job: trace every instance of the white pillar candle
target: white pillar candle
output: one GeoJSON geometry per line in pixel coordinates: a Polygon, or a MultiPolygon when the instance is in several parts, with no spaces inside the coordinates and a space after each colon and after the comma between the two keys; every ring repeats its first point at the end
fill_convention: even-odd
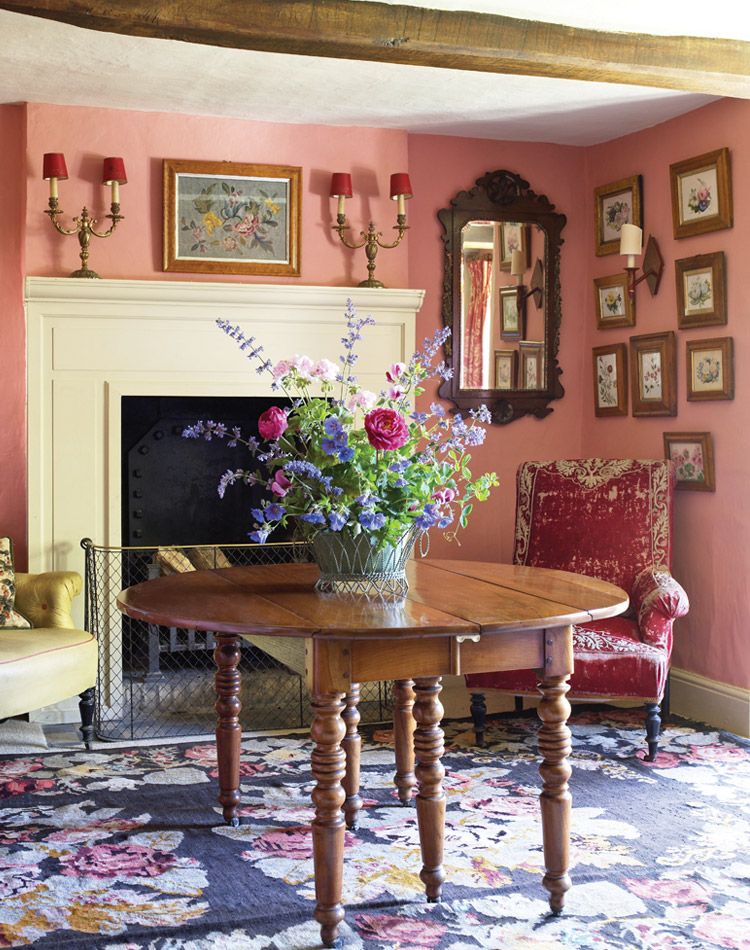
{"type": "Polygon", "coordinates": [[[111,204],[119,204],[119,182],[114,179],[111,183],[111,204]]]}
{"type": "Polygon", "coordinates": [[[338,201],[337,206],[337,215],[341,216],[345,214],[345,206],[346,196],[342,195],[339,195],[337,201],[338,201]]]}
{"type": "MultiPolygon", "coordinates": [[[[634,255],[640,255],[642,251],[642,229],[632,224],[623,224],[621,228],[620,255],[629,255],[629,260],[634,255]]],[[[634,266],[629,261],[628,266],[634,266]]]]}
{"type": "Polygon", "coordinates": [[[405,215],[405,197],[402,193],[397,196],[397,215],[405,215]]]}
{"type": "Polygon", "coordinates": [[[58,198],[58,179],[55,177],[51,177],[49,180],[49,194],[50,198],[58,198]]]}

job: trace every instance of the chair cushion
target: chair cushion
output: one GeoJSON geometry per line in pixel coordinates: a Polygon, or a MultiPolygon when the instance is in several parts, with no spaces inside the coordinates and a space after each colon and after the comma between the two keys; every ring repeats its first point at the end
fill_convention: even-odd
{"type": "Polygon", "coordinates": [[[0,538],[0,629],[31,629],[31,623],[20,613],[15,608],[16,588],[13,558],[12,542],[8,537],[0,538]]]}
{"type": "MultiPolygon", "coordinates": [[[[569,699],[635,699],[648,702],[660,702],[664,692],[668,669],[668,651],[641,641],[636,622],[621,616],[604,620],[591,622],[574,627],[574,643],[575,671],[571,677],[569,699]]],[[[528,670],[466,675],[466,684],[471,689],[494,688],[515,694],[538,696],[536,673],[528,670]]]]}

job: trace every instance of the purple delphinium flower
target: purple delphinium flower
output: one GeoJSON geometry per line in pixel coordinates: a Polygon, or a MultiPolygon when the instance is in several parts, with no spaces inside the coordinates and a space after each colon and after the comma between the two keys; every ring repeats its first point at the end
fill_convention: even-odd
{"type": "Polygon", "coordinates": [[[272,501],[265,509],[265,517],[267,521],[280,521],[286,513],[286,509],[278,503],[272,501]]]}
{"type": "Polygon", "coordinates": [[[342,462],[348,462],[353,458],[355,453],[353,448],[347,445],[340,449],[339,454],[339,460],[342,462]]]}

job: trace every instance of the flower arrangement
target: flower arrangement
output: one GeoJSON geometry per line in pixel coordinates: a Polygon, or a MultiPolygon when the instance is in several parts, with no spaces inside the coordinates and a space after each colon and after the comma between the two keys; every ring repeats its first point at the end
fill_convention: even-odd
{"type": "Polygon", "coordinates": [[[259,467],[228,470],[220,479],[218,489],[220,497],[233,484],[264,485],[270,496],[251,512],[254,522],[249,538],[262,544],[276,528],[292,523],[308,539],[323,531],[359,536],[365,534],[374,548],[397,543],[408,531],[424,532],[432,528],[456,530],[465,527],[475,501],[484,501],[497,481],[494,471],[472,479],[468,448],[483,444],[490,415],[485,406],[471,411],[468,420],[456,413],[449,419],[440,403],[432,403],[428,412],[411,410],[411,400],[423,392],[423,381],[436,375],[448,379],[452,372],[443,360],[435,365],[437,354],[450,329],[438,330],[407,363],[394,363],[384,374],[384,389],[378,394],[361,387],[352,371],[358,357],[355,350],[365,327],[375,322],[371,316],[360,318],[348,300],[343,354],[337,363],[297,355],[274,363],[265,357],[263,347],[237,327],[221,319],[216,323],[256,365],[257,372],[271,374],[273,390],[286,394],[290,406],[272,406],[258,418],[258,434],[244,438],[240,430],[212,421],[200,421],[183,431],[185,438],[228,439],[231,446],[244,446],[259,467]]]}

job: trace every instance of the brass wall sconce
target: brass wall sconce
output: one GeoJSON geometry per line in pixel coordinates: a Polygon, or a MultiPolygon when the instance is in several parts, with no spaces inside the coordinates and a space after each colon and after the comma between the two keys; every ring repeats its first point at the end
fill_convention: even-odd
{"type": "Polygon", "coordinates": [[[635,297],[635,289],[638,284],[645,280],[653,297],[657,293],[664,265],[657,243],[653,236],[649,236],[643,261],[641,277],[636,278],[637,267],[634,259],[642,253],[642,239],[643,233],[641,228],[631,224],[623,224],[621,228],[620,254],[627,257],[626,269],[628,285],[628,294],[632,301],[635,297]]]}
{"type": "Polygon", "coordinates": [[[73,218],[73,228],[64,228],[57,219],[64,213],[58,206],[58,182],[69,179],[64,154],[60,153],[45,153],[43,160],[43,179],[49,180],[49,209],[45,211],[58,233],[65,235],[77,235],[80,247],[81,268],[71,273],[69,277],[88,278],[98,278],[99,274],[88,268],[89,246],[91,237],[105,238],[110,236],[123,217],[120,213],[119,186],[127,183],[123,159],[118,157],[104,158],[102,183],[111,186],[111,212],[105,217],[111,220],[111,226],[105,231],[98,231],[94,228],[98,220],[90,217],[88,210],[84,205],[80,216],[73,218]]]}
{"type": "Polygon", "coordinates": [[[537,309],[541,309],[544,304],[544,277],[542,261],[537,257],[532,274],[530,285],[527,290],[523,285],[523,276],[525,272],[524,255],[522,251],[517,249],[512,251],[511,260],[511,275],[516,279],[518,307],[520,312],[527,299],[533,295],[537,309]]]}
{"type": "Polygon", "coordinates": [[[360,231],[361,241],[354,243],[347,240],[346,231],[351,226],[347,223],[345,211],[345,201],[353,195],[351,174],[346,173],[333,173],[331,181],[330,196],[338,199],[336,224],[333,228],[338,234],[345,247],[352,249],[364,247],[367,259],[368,278],[359,283],[359,287],[384,287],[383,283],[374,277],[376,257],[379,248],[388,249],[397,247],[401,242],[408,227],[406,221],[405,200],[414,197],[408,174],[398,173],[392,174],[390,180],[390,198],[397,201],[397,223],[393,228],[399,232],[397,238],[391,243],[381,241],[382,232],[376,231],[374,222],[370,221],[367,232],[360,231]]]}

